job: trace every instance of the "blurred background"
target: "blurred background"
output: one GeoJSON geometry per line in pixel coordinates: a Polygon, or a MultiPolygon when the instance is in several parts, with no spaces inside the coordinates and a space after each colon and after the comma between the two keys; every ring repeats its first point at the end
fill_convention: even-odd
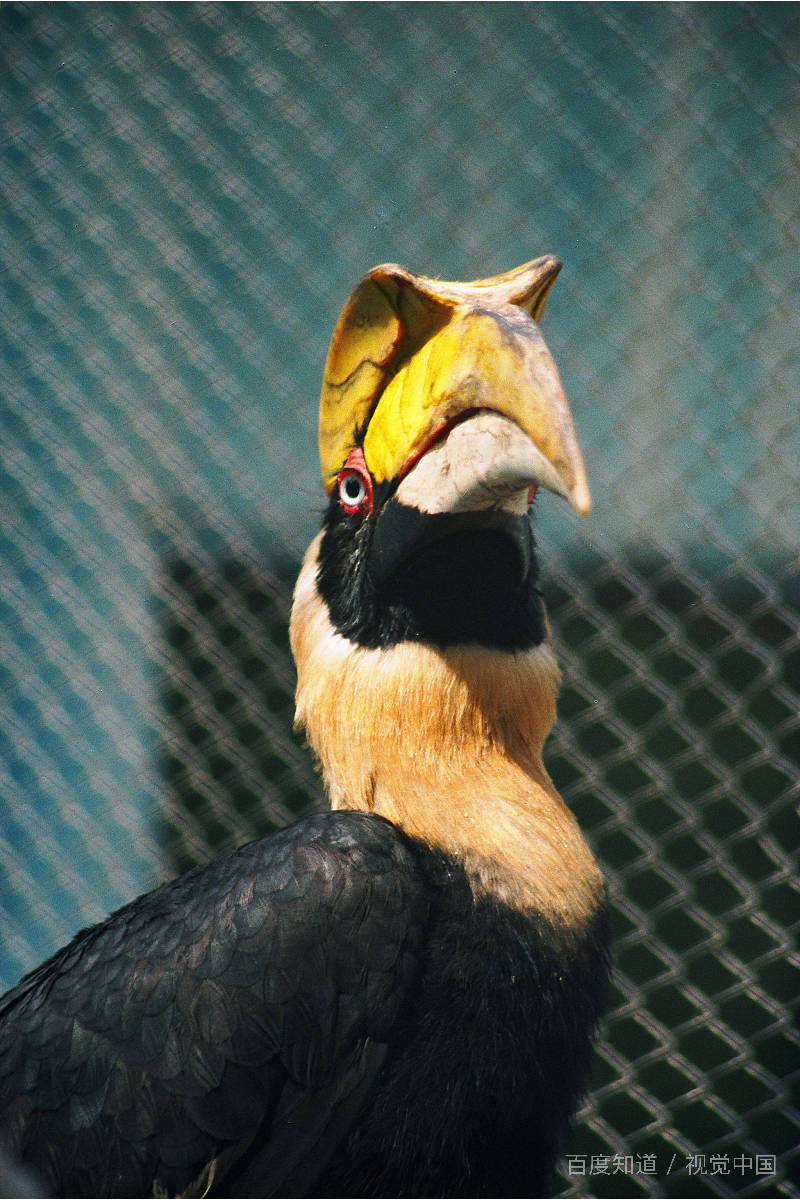
{"type": "Polygon", "coordinates": [[[312,762],[292,730],[294,674],[285,633],[294,576],[324,507],[315,446],[318,393],[330,332],[348,292],[370,266],[391,259],[424,274],[472,280],[551,252],[565,260],[543,323],[581,434],[596,507],[585,522],[548,494],[536,502],[542,577],[566,681],[547,763],[605,867],[614,908],[616,978],[588,1098],[567,1148],[560,1185],[564,1196],[798,1196],[797,847],[800,560],[800,342],[800,7],[796,4],[3,4],[0,8],[0,697],[0,986],[9,986],[88,922],[198,861],[291,820],[323,802],[312,762]]]}

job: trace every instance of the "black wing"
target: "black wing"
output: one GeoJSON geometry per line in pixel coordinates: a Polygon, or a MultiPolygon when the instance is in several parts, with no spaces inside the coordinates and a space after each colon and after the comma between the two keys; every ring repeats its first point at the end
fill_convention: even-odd
{"type": "Polygon", "coordinates": [[[226,856],[126,905],[103,924],[83,933],[0,1001],[0,1129],[11,1157],[33,1165],[54,1193],[98,1195],[203,1194],[223,1177],[225,1195],[301,1195],[308,1190],[347,1131],[383,1061],[399,1006],[415,975],[428,902],[402,835],[380,818],[354,813],[325,813],[226,856]]]}

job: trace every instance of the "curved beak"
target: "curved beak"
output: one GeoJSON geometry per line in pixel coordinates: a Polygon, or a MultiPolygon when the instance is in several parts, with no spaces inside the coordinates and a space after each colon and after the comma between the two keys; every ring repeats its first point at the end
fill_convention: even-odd
{"type": "Polygon", "coordinates": [[[566,498],[582,516],[590,511],[591,500],[580,450],[560,377],[536,322],[561,263],[546,256],[504,275],[468,284],[439,283],[392,266],[376,268],[356,288],[337,323],[328,357],[320,411],[320,451],[323,473],[328,490],[356,439],[361,439],[366,463],[375,481],[414,481],[414,505],[426,511],[442,511],[443,496],[424,495],[424,459],[452,485],[454,464],[443,461],[446,453],[463,465],[464,498],[450,497],[455,506],[492,507],[476,500],[499,488],[506,495],[542,486],[566,498]],[[479,413],[495,417],[488,427],[475,424],[479,413]]]}

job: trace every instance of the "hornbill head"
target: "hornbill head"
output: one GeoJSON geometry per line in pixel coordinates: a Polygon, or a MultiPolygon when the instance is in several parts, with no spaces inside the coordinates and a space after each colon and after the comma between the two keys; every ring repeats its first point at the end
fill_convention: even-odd
{"type": "Polygon", "coordinates": [[[540,595],[529,508],[539,486],[563,496],[581,515],[590,511],[589,491],[566,397],[538,323],[561,262],[548,255],[495,278],[454,284],[424,278],[394,264],[374,268],[348,299],[333,333],[322,388],[319,441],[323,480],[330,499],[322,530],[309,549],[297,586],[290,633],[298,671],[297,715],[321,761],[333,806],[375,809],[434,842],[466,844],[466,833],[454,831],[452,814],[431,818],[432,795],[459,794],[462,814],[490,774],[501,792],[508,762],[514,760],[542,793],[554,790],[540,761],[541,745],[554,720],[558,676],[540,595]],[[481,778],[467,779],[470,762],[488,763],[481,778]]]}
{"type": "Polygon", "coordinates": [[[319,435],[323,479],[331,500],[319,557],[318,587],[337,630],[361,646],[383,646],[409,639],[444,646],[470,643],[521,650],[543,639],[543,620],[535,583],[535,563],[528,509],[538,485],[565,496],[581,514],[589,511],[590,499],[582,461],[561,380],[537,324],[561,263],[545,256],[496,278],[461,285],[428,280],[391,264],[373,269],[352,293],[334,330],[323,383],[319,435]]]}

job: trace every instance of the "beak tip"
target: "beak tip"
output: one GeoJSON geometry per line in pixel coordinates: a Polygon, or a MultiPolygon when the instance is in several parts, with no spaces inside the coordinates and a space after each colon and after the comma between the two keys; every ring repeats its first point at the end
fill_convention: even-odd
{"type": "Polygon", "coordinates": [[[589,490],[588,485],[585,481],[580,481],[573,489],[569,498],[572,506],[577,513],[582,517],[586,517],[592,512],[592,502],[589,490]]]}

